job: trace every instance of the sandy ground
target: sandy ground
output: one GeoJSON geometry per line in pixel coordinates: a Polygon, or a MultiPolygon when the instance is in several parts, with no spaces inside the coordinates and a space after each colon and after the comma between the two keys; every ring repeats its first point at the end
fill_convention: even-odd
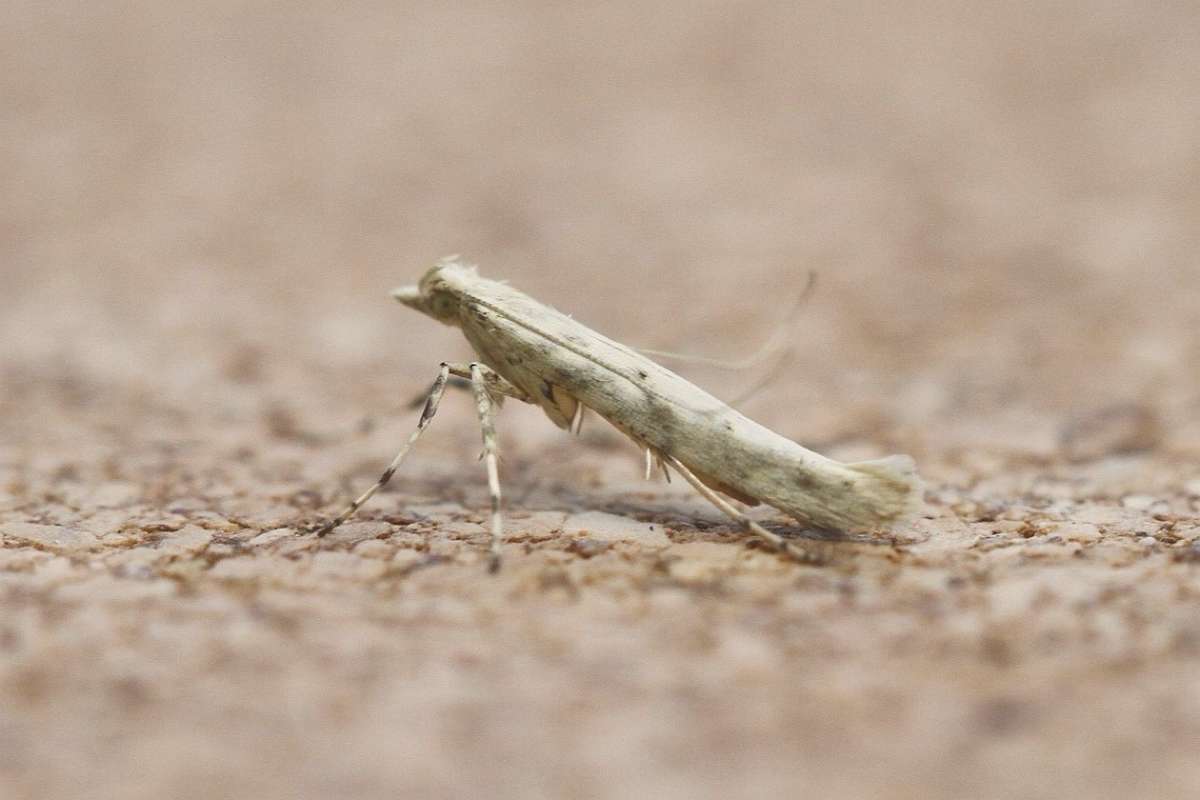
{"type": "MultiPolygon", "coordinates": [[[[896,12],[841,4],[393,4],[14,4],[0,29],[0,535],[0,798],[1194,797],[1200,784],[1200,162],[1200,16],[1193,3],[907,3],[896,12]],[[794,328],[795,358],[743,410],[781,433],[844,460],[911,452],[928,482],[926,515],[889,537],[828,540],[828,566],[796,566],[754,546],[684,486],[641,482],[639,454],[597,420],[575,441],[526,408],[507,406],[500,420],[509,530],[504,571],[484,574],[486,493],[469,397],[453,393],[403,474],[360,515],[321,543],[305,532],[373,478],[416,422],[407,402],[430,383],[439,360],[469,355],[456,333],[392,304],[386,291],[451,251],[626,342],[729,359],[770,335],[810,268],[820,286],[794,328]]],[[[688,377],[729,398],[758,376],[683,366],[688,377]]],[[[768,511],[755,514],[791,536],[811,535],[768,511]]]]}

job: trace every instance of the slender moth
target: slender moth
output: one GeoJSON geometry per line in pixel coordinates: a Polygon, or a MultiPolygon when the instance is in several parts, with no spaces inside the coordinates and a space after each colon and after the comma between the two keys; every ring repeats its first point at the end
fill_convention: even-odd
{"type": "Polygon", "coordinates": [[[491,499],[490,570],[498,569],[503,530],[494,411],[506,397],[540,406],[556,426],[578,433],[586,409],[603,417],[645,452],[647,478],[655,464],[668,476],[671,468],[724,513],[777,550],[804,561],[812,558],[803,548],[758,524],[728,502],[723,495],[749,505],[768,504],[807,525],[839,531],[874,531],[904,523],[920,509],[922,491],[912,458],[902,455],[846,464],[813,452],[755,422],[643,354],[610,339],[505,284],[480,277],[475,269],[453,256],[442,259],[423,276],[418,285],[396,289],[391,295],[401,303],[462,331],[480,360],[469,364],[442,363],[415,430],[375,484],[317,532],[321,537],[344,522],[389,480],[433,418],[451,375],[470,380],[482,431],[485,464],[491,499]]]}

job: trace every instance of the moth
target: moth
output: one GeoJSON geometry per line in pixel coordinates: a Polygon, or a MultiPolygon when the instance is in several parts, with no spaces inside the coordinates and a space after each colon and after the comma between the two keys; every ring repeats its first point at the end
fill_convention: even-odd
{"type": "Polygon", "coordinates": [[[494,412],[506,398],[539,406],[556,426],[578,433],[586,410],[602,417],[644,451],[647,477],[656,465],[668,476],[673,469],[717,508],[775,549],[803,561],[811,558],[804,548],[755,522],[725,498],[753,506],[765,503],[808,526],[844,532],[875,531],[904,523],[920,509],[922,489],[912,458],[901,455],[847,464],[825,457],[757,423],[640,352],[608,338],[502,282],[487,279],[454,255],[430,268],[417,285],[394,290],[391,296],[406,306],[461,330],[479,359],[469,364],[442,363],[422,410],[417,427],[377,481],[340,514],[317,531],[321,537],[344,522],[388,482],[435,415],[451,375],[470,381],[482,432],[483,451],[491,502],[489,568],[498,570],[503,530],[494,412]]]}

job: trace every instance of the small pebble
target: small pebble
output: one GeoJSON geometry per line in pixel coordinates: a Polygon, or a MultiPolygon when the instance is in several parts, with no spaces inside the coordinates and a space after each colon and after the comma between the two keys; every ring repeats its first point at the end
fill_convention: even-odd
{"type": "Polygon", "coordinates": [[[573,540],[568,547],[569,551],[577,554],[584,558],[590,558],[606,551],[612,547],[612,542],[602,541],[585,537],[573,540]]]}
{"type": "Polygon", "coordinates": [[[426,558],[426,554],[416,550],[410,549],[401,549],[396,552],[391,561],[393,567],[403,570],[412,568],[426,558]]]}
{"type": "Polygon", "coordinates": [[[1123,498],[1121,503],[1123,507],[1134,510],[1147,510],[1156,503],[1156,498],[1149,495],[1130,495],[1123,498]]]}
{"type": "Polygon", "coordinates": [[[176,555],[194,554],[206,550],[213,538],[213,534],[209,531],[196,525],[186,525],[181,529],[166,536],[158,543],[158,549],[165,554],[176,555]]]}
{"type": "Polygon", "coordinates": [[[26,543],[35,545],[54,552],[67,553],[88,550],[97,544],[96,536],[86,531],[55,525],[49,525],[21,522],[12,522],[0,526],[0,535],[26,543]]]}
{"type": "Polygon", "coordinates": [[[295,535],[295,531],[290,528],[276,528],[262,533],[256,536],[247,543],[249,547],[260,547],[268,545],[285,538],[295,535]]]}
{"type": "Polygon", "coordinates": [[[651,524],[604,512],[586,512],[569,516],[563,524],[563,531],[569,535],[582,536],[595,540],[608,541],[632,541],[647,546],[664,547],[672,543],[660,525],[651,524]]]}
{"type": "Polygon", "coordinates": [[[1068,541],[1090,544],[1101,540],[1101,533],[1098,526],[1088,523],[1067,523],[1058,528],[1056,532],[1062,537],[1068,541]]]}
{"type": "Polygon", "coordinates": [[[379,559],[387,559],[391,554],[393,547],[389,545],[385,542],[377,539],[370,539],[362,542],[355,546],[353,552],[357,555],[364,558],[379,559]]]}

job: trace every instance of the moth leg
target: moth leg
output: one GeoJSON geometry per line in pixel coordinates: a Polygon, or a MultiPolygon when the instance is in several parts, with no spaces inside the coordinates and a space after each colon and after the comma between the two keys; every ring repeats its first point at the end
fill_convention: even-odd
{"type": "Polygon", "coordinates": [[[476,407],[481,428],[491,505],[491,529],[489,563],[489,572],[495,572],[500,568],[501,553],[500,548],[503,529],[501,506],[502,497],[498,473],[498,450],[494,422],[494,409],[493,400],[481,364],[471,363],[469,369],[476,400],[476,407]]]}
{"type": "MultiPolygon", "coordinates": [[[[523,402],[532,402],[528,394],[523,391],[486,365],[479,365],[483,374],[485,383],[493,397],[501,400],[505,397],[510,397],[523,402]]],[[[470,389],[472,385],[469,364],[452,364],[450,366],[450,373],[451,377],[447,384],[448,388],[470,389]]],[[[427,393],[423,391],[406,404],[408,408],[418,408],[424,403],[427,393]]]]}
{"type": "MultiPolygon", "coordinates": [[[[414,410],[422,407],[426,401],[429,394],[432,390],[432,388],[417,393],[408,401],[405,404],[404,408],[414,410]]],[[[451,389],[455,389],[470,390],[470,385],[469,380],[463,379],[453,373],[454,365],[451,365],[451,377],[446,384],[446,388],[451,389]]]]}
{"type": "Polygon", "coordinates": [[[770,544],[776,551],[786,554],[801,563],[818,564],[824,562],[820,557],[786,540],[782,537],[766,529],[731,505],[716,492],[706,485],[689,469],[673,456],[667,455],[665,461],[673,467],[702,495],[726,515],[738,522],[749,532],[770,544]]]}
{"type": "Polygon", "coordinates": [[[472,371],[472,367],[477,367],[482,378],[482,383],[497,404],[506,397],[512,398],[524,403],[531,403],[535,402],[527,393],[506,379],[490,367],[480,363],[474,363],[469,365],[451,365],[451,375],[465,379],[473,385],[475,381],[472,371]]]}
{"type": "Polygon", "coordinates": [[[437,410],[453,368],[451,364],[443,362],[439,372],[427,397],[417,427],[374,485],[364,492],[340,514],[317,531],[317,537],[323,537],[348,519],[381,488],[386,485],[405,457],[410,449],[428,426],[437,410]]]}

